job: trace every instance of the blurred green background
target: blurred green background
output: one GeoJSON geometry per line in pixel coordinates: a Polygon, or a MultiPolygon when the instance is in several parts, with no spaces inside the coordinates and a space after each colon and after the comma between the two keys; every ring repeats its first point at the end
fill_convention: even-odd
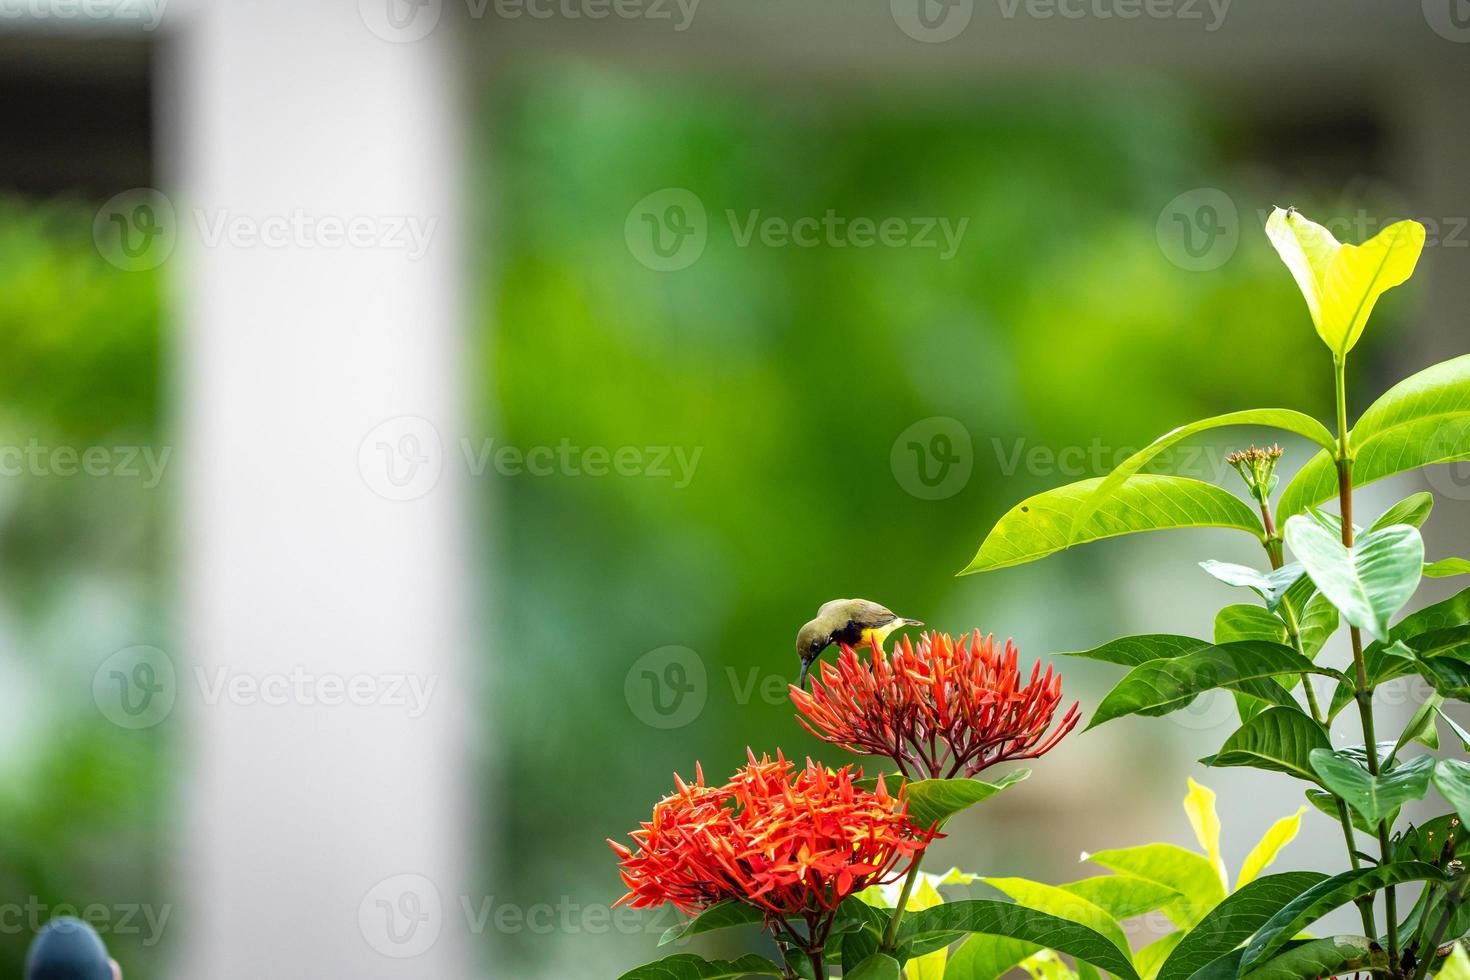
{"type": "MultiPolygon", "coordinates": [[[[1402,212],[1402,192],[1378,167],[1373,146],[1338,154],[1331,175],[1282,150],[1276,133],[1174,85],[1122,80],[1087,87],[888,85],[790,95],[782,84],[555,58],[501,71],[474,109],[477,284],[474,439],[521,447],[637,448],[641,475],[523,475],[479,483],[495,660],[487,669],[483,889],[495,906],[551,910],[554,926],[500,929],[506,977],[601,980],[650,957],[668,915],[602,916],[621,891],[604,838],[623,836],[697,759],[719,779],[754,751],[848,761],[801,732],[785,699],[796,629],[828,598],[865,595],[954,633],[974,627],[1018,640],[1027,661],[1143,628],[1201,632],[1219,592],[1194,561],[1256,558],[1208,531],[1168,551],[1150,539],[1109,544],[990,577],[955,579],[995,519],[1024,495],[1078,478],[1186,419],[1268,404],[1326,414],[1331,375],[1295,288],[1261,233],[1260,209],[1292,202],[1313,214],[1402,212]],[[847,218],[965,221],[958,249],[742,246],[730,227],[758,213],[790,220],[833,212],[847,218]],[[661,273],[641,264],[624,231],[631,208],[664,187],[690,191],[708,214],[707,247],[689,268],[661,273]],[[1208,189],[1234,203],[1239,244],[1194,269],[1167,235],[1175,202],[1194,215],[1208,189]],[[970,474],[931,500],[912,451],[942,431],[970,474]],[[684,699],[658,687],[671,661],[683,667],[684,699]]],[[[0,477],[0,670],[10,709],[0,710],[0,893],[13,905],[104,902],[171,916],[179,719],[137,732],[113,726],[93,703],[91,677],[114,650],[173,641],[173,483],[29,473],[0,477]]],[[[161,299],[168,271],[122,272],[99,257],[90,234],[100,197],[27,194],[0,202],[0,446],[170,446],[167,361],[174,350],[161,299]]],[[[1022,790],[1002,797],[938,848],[937,865],[1055,880],[1075,877],[1078,850],[1187,835],[1176,805],[1195,746],[1190,733],[1124,725],[1066,741],[1022,790]],[[1122,746],[1150,745],[1145,765],[1122,746]]],[[[1385,300],[1358,358],[1360,405],[1393,376],[1374,356],[1415,309],[1415,287],[1385,300]]],[[[108,940],[131,977],[161,976],[168,952],[144,922],[108,940]]],[[[1113,675],[1097,665],[1064,665],[1069,695],[1094,704],[1113,675]]],[[[0,922],[0,974],[17,976],[32,923],[0,922]]],[[[1237,850],[1296,803],[1285,797],[1238,831],[1237,850]]],[[[1186,465],[1212,479],[1236,435],[1186,465]]]]}
{"type": "MultiPolygon", "coordinates": [[[[780,681],[795,679],[795,631],[829,597],[863,595],[951,632],[979,628],[1019,640],[1025,658],[1094,645],[1126,629],[1166,629],[1159,617],[1187,613],[1189,596],[1224,599],[1193,563],[1236,543],[1204,531],[1165,557],[1151,541],[1112,544],[993,576],[956,579],[994,520],[1025,495],[1094,473],[1095,445],[1108,460],[1187,420],[1245,406],[1277,405],[1324,413],[1330,403],[1330,363],[1255,214],[1288,193],[1310,210],[1312,194],[1256,167],[1259,133],[1166,87],[1101,85],[1085,96],[1030,86],[942,96],[920,89],[786,100],[767,88],[568,63],[533,70],[500,78],[484,111],[485,253],[482,435],[515,445],[664,446],[702,454],[686,488],[652,475],[503,480],[491,495],[496,632],[511,654],[493,672],[500,759],[512,790],[498,795],[497,838],[510,841],[493,873],[497,902],[589,908],[621,894],[605,837],[623,837],[698,759],[717,780],[741,763],[746,748],[848,761],[798,728],[780,681]],[[953,259],[920,248],[741,247],[727,217],[824,215],[969,219],[953,259]],[[644,267],[622,234],[633,202],[669,186],[693,192],[708,213],[707,247],[690,267],[667,273],[644,267]],[[1224,191],[1240,208],[1238,247],[1216,267],[1196,272],[1174,263],[1156,224],[1171,198],[1202,185],[1224,191]],[[971,473],[946,499],[925,499],[902,434],[918,423],[922,446],[938,424],[967,432],[971,473]],[[1147,577],[1163,578],[1164,611],[1136,599],[1147,577]],[[1086,447],[1085,473],[1075,452],[1050,465],[1046,453],[1086,447]]],[[[1158,760],[1142,771],[1110,730],[1065,742],[1023,790],[999,799],[942,846],[936,863],[1069,881],[1078,850],[1188,833],[1177,812],[1191,745],[1158,746],[1159,732],[1130,730],[1158,760]],[[1098,809],[1098,798],[1167,799],[1150,825],[1133,808],[1098,809]]],[[[601,978],[649,958],[669,915],[650,915],[614,928],[613,940],[585,927],[506,936],[514,976],[601,978]]],[[[1065,664],[1070,695],[1095,704],[1111,672],[1065,664]]],[[[1183,464],[1198,478],[1220,479],[1222,444],[1183,464]]],[[[1396,296],[1376,323],[1380,341],[1406,302],[1396,296]]],[[[1210,612],[1179,629],[1208,630],[1210,612]]]]}

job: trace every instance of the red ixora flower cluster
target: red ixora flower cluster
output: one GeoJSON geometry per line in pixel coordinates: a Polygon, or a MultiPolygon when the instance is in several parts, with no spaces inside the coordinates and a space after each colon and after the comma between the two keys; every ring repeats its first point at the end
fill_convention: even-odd
{"type": "Polygon", "coordinates": [[[802,916],[817,936],[843,900],[866,887],[894,880],[935,835],[909,820],[903,799],[889,794],[880,778],[874,791],[858,787],[861,769],[830,770],[810,761],[792,777],[793,765],[782,756],[757,760],[751,752],[750,763],[723,786],[706,786],[701,769],[691,786],[676,775],[677,791],[656,804],[651,819],[631,834],[635,848],[608,841],[621,859],[621,875],[630,891],[616,904],[648,909],[668,902],[689,913],[731,898],[758,908],[778,923],[781,917],[802,916]]]}
{"type": "Polygon", "coordinates": [[[891,757],[905,776],[939,778],[972,777],[989,766],[1004,761],[1039,757],[1057,744],[1080,720],[1075,702],[1048,737],[1046,733],[1061,702],[1061,677],[1049,665],[1043,677],[1037,662],[1027,683],[1022,685],[1016,646],[1008,640],[1003,651],[977,630],[959,640],[938,632],[924,633],[916,647],[905,637],[890,656],[874,641],[870,661],[865,663],[852,648],[844,646],[836,664],[823,664],[820,678],[809,693],[792,686],[792,697],[803,725],[817,737],[855,752],[891,757]]]}

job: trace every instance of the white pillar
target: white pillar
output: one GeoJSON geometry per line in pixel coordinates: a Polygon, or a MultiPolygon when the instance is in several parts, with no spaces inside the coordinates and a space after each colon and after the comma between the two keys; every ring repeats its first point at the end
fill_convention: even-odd
{"type": "Polygon", "coordinates": [[[184,572],[186,643],[178,658],[181,711],[187,712],[187,820],[177,917],[184,947],[176,976],[217,980],[466,977],[471,971],[460,900],[471,872],[471,730],[466,571],[470,535],[458,448],[463,359],[458,74],[447,23],[419,35],[438,5],[376,0],[200,0],[182,19],[161,81],[165,153],[180,179],[166,189],[179,220],[178,309],[184,572]]]}

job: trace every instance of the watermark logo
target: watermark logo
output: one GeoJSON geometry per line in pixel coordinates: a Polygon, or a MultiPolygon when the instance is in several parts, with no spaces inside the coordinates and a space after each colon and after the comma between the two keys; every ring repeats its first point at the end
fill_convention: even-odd
{"type": "Polygon", "coordinates": [[[922,500],[943,500],[958,494],[969,482],[973,468],[974,456],[972,439],[967,428],[955,418],[935,416],[918,421],[901,432],[892,444],[890,455],[891,470],[898,484],[908,493],[922,500]]]}
{"type": "Polygon", "coordinates": [[[1422,470],[1423,476],[1432,489],[1447,498],[1454,500],[1470,500],[1470,461],[1461,461],[1426,466],[1422,470]]]}
{"type": "Polygon", "coordinates": [[[652,270],[663,272],[677,271],[689,267],[702,255],[707,243],[708,223],[703,203],[693,192],[682,188],[666,188],[648,195],[637,202],[629,212],[625,221],[624,234],[627,247],[636,260],[652,270]]]}
{"type": "Polygon", "coordinates": [[[421,40],[429,35],[439,23],[443,12],[443,0],[358,0],[359,15],[369,30],[380,39],[395,43],[410,43],[421,40]]]}
{"type": "Polygon", "coordinates": [[[177,222],[173,206],[166,196],[153,188],[135,188],[116,195],[103,204],[94,217],[93,238],[98,252],[111,264],[126,271],[141,271],[155,268],[167,260],[174,250],[177,238],[177,222]]]}
{"type": "Polygon", "coordinates": [[[162,22],[168,0],[0,0],[0,20],[22,20],[35,23],[87,21],[110,24],[141,24],[143,31],[156,30],[162,22]]]}
{"type": "Polygon", "coordinates": [[[363,897],[358,910],[358,924],[362,936],[376,952],[391,958],[412,958],[423,954],[433,947],[442,932],[444,917],[442,900],[436,885],[425,876],[416,874],[400,874],[379,882],[363,897]]]}
{"type": "Polygon", "coordinates": [[[1470,43],[1470,0],[1423,0],[1422,5],[1424,18],[1433,31],[1441,37],[1456,43],[1470,43]]]}
{"type": "Polygon", "coordinates": [[[658,648],[640,656],[630,668],[625,678],[625,699],[634,716],[652,728],[668,730],[682,728],[690,724],[700,716],[708,699],[709,687],[706,667],[699,655],[691,648],[670,645],[658,648]]]}
{"type": "Polygon", "coordinates": [[[153,727],[168,717],[172,711],[177,697],[177,680],[173,662],[165,652],[154,646],[138,645],[120,650],[109,656],[96,671],[93,680],[93,699],[103,716],[120,727],[135,730],[153,727]]]}
{"type": "Polygon", "coordinates": [[[372,491],[387,500],[404,501],[420,498],[432,491],[439,481],[443,467],[443,448],[437,429],[427,419],[417,416],[400,416],[381,423],[366,435],[359,446],[358,459],[359,471],[364,481],[372,491]]]}
{"type": "Polygon", "coordinates": [[[923,43],[941,43],[954,39],[968,27],[974,15],[974,0],[890,0],[890,10],[895,23],[907,36],[923,43]]]}
{"type": "Polygon", "coordinates": [[[1156,239],[1163,254],[1176,266],[1191,271],[1210,271],[1222,266],[1233,256],[1238,246],[1240,234],[1239,216],[1233,200],[1221,189],[1210,187],[1199,187],[1177,195],[1161,210],[1156,225],[1156,239]]]}

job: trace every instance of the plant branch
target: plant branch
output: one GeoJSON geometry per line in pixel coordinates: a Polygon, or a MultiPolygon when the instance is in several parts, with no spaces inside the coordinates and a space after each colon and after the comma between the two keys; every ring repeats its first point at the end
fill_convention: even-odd
{"type": "Polygon", "coordinates": [[[921,862],[925,851],[920,851],[916,856],[905,880],[899,899],[887,928],[880,948],[890,952],[896,948],[898,929],[907,904],[911,896],[920,871],[921,862]]]}
{"type": "MultiPolygon", "coordinates": [[[[1338,356],[1335,360],[1335,395],[1338,429],[1338,446],[1337,466],[1343,546],[1351,548],[1354,542],[1353,515],[1352,450],[1348,428],[1345,380],[1345,358],[1338,356]]],[[[1355,697],[1362,726],[1368,772],[1375,777],[1380,774],[1372,700],[1373,692],[1367,673],[1360,628],[1351,625],[1350,630],[1356,685],[1355,697]]],[[[1399,952],[1396,889],[1390,885],[1385,891],[1385,909],[1390,968],[1396,972],[1399,968],[1399,952]]],[[[1388,821],[1380,821],[1376,829],[1382,863],[1387,864],[1391,858],[1388,821]]]]}
{"type": "Polygon", "coordinates": [[[1463,902],[1466,885],[1470,882],[1470,877],[1464,877],[1446,891],[1444,908],[1430,943],[1423,951],[1413,975],[1413,980],[1423,980],[1456,913],[1463,902]]]}

